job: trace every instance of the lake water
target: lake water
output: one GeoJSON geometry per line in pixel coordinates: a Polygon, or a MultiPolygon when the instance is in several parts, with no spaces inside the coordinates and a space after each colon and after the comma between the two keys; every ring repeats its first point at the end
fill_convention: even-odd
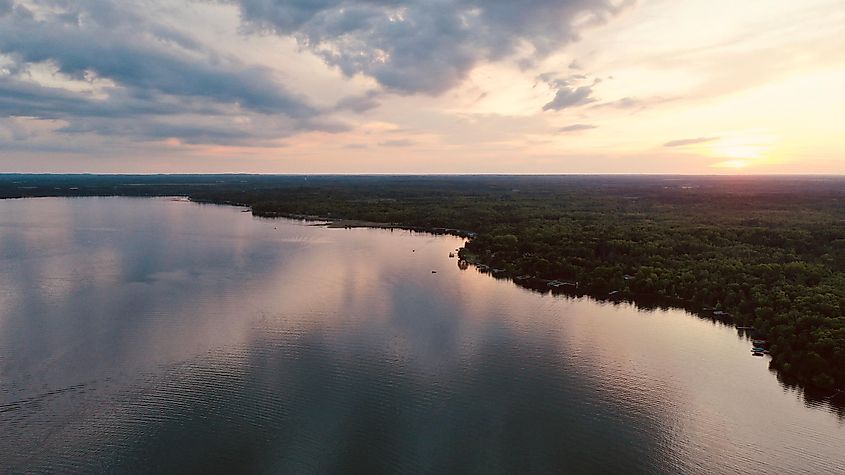
{"type": "Polygon", "coordinates": [[[40,472],[511,473],[539,472],[642,473],[845,473],[845,421],[826,404],[807,404],[799,392],[783,387],[767,368],[767,359],[750,356],[750,342],[731,328],[677,311],[640,311],[631,306],[535,293],[470,269],[461,270],[447,254],[463,244],[459,238],[370,229],[330,229],[293,221],[259,219],[236,208],[165,199],[81,198],[0,200],[0,472],[40,472]]]}

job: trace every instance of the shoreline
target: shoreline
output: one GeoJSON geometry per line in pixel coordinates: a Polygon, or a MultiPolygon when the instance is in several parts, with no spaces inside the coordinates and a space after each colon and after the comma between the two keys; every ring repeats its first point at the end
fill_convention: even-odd
{"type": "MultiPolygon", "coordinates": [[[[542,294],[563,295],[576,298],[587,297],[599,302],[618,303],[627,303],[643,310],[664,309],[683,310],[698,318],[721,323],[736,330],[738,335],[752,341],[758,338],[766,339],[766,335],[755,334],[756,329],[734,319],[732,314],[726,313],[719,315],[715,309],[702,307],[694,302],[655,295],[641,294],[626,292],[598,292],[587,290],[578,290],[577,284],[574,288],[569,286],[552,287],[547,284],[556,280],[543,279],[533,276],[515,276],[503,269],[495,269],[491,265],[480,261],[477,256],[466,253],[466,245],[473,237],[440,231],[453,231],[453,228],[426,228],[402,225],[398,223],[387,223],[345,218],[272,212],[256,214],[249,205],[233,204],[250,208],[253,216],[273,219],[277,218],[316,222],[311,225],[337,229],[369,228],[374,229],[398,229],[437,235],[447,234],[466,238],[464,244],[457,252],[457,259],[475,267],[477,272],[486,274],[495,279],[507,280],[517,286],[530,291],[542,294]]],[[[792,388],[799,388],[806,399],[814,402],[823,401],[837,405],[845,405],[845,400],[839,402],[844,390],[837,388],[826,390],[803,384],[786,376],[778,369],[771,366],[772,356],[766,352],[769,368],[783,385],[792,388]]]]}
{"type": "Polygon", "coordinates": [[[841,285],[835,270],[812,253],[831,251],[815,240],[805,257],[795,245],[798,230],[820,238],[836,230],[821,219],[836,212],[818,204],[834,192],[828,190],[771,204],[770,190],[761,184],[742,207],[730,206],[736,201],[730,188],[701,191],[690,199],[688,192],[656,187],[652,184],[621,183],[611,180],[602,187],[553,183],[535,180],[536,190],[512,189],[495,183],[455,183],[426,179],[416,188],[390,182],[361,190],[348,183],[281,183],[275,188],[255,188],[243,181],[225,185],[222,190],[196,189],[169,183],[137,193],[137,188],[120,188],[104,178],[104,183],[86,189],[84,180],[60,184],[79,186],[78,191],[50,190],[37,181],[41,189],[27,196],[87,196],[177,197],[200,203],[237,206],[257,217],[305,220],[314,225],[336,228],[402,229],[417,232],[454,235],[465,239],[462,258],[470,251],[479,270],[493,265],[493,278],[504,278],[533,291],[585,295],[601,301],[627,301],[643,308],[666,307],[683,309],[699,317],[732,325],[740,333],[756,326],[758,339],[768,336],[771,344],[771,366],[786,383],[816,392],[843,387],[837,376],[844,367],[821,346],[820,332],[831,330],[834,343],[842,332],[836,319],[806,304],[841,294],[830,285],[841,285]],[[562,275],[581,280],[579,288],[551,288],[547,279],[560,279],[562,275]],[[482,235],[455,228],[435,227],[462,222],[484,231],[482,235]],[[788,300],[776,301],[765,290],[769,284],[788,294],[788,300]],[[820,351],[827,363],[818,371],[808,369],[808,361],[818,361],[820,351]],[[690,256],[703,249],[708,252],[703,261],[691,260],[690,256]],[[629,220],[604,226],[602,216],[629,220]],[[797,213],[805,205],[818,214],[797,213]],[[719,210],[706,215],[712,203],[719,203],[719,210]],[[337,217],[336,212],[365,219],[337,217]],[[776,252],[770,259],[760,252],[776,252]],[[783,281],[784,272],[794,277],[783,281]],[[763,272],[771,264],[775,271],[763,272]],[[758,213],[750,217],[748,208],[758,213]]]}
{"type": "MultiPolygon", "coordinates": [[[[543,294],[560,295],[576,298],[586,297],[596,301],[616,304],[625,303],[632,305],[639,310],[668,309],[682,310],[697,318],[719,323],[732,328],[737,331],[737,336],[752,341],[758,338],[765,340],[766,335],[756,333],[756,329],[734,319],[733,315],[728,313],[718,314],[718,310],[700,306],[694,302],[653,295],[624,292],[613,293],[579,290],[577,284],[573,287],[568,285],[553,287],[547,284],[557,281],[530,276],[515,276],[503,269],[495,269],[490,265],[480,261],[477,256],[466,252],[466,245],[473,238],[460,236],[465,238],[464,245],[457,251],[456,259],[474,267],[476,271],[498,280],[506,280],[517,286],[532,292],[543,294]]],[[[387,223],[334,217],[330,218],[311,215],[276,213],[257,214],[253,212],[254,216],[260,217],[315,221],[311,226],[319,226],[338,229],[369,228],[374,229],[400,229],[437,235],[454,234],[434,231],[452,228],[435,228],[427,229],[402,225],[397,223],[387,223]]],[[[824,390],[789,379],[778,369],[771,366],[772,357],[767,352],[764,356],[769,362],[769,370],[774,373],[781,384],[792,389],[800,389],[805,399],[815,402],[825,402],[838,406],[845,406],[845,392],[838,388],[824,390]]]]}
{"type": "Polygon", "coordinates": [[[436,235],[450,235],[467,239],[477,236],[475,232],[455,228],[411,226],[398,223],[389,223],[339,217],[332,217],[291,213],[271,212],[257,212],[248,205],[237,203],[223,203],[208,201],[209,203],[238,206],[250,208],[252,215],[263,218],[280,218],[314,222],[310,226],[322,226],[335,229],[369,228],[378,229],[397,229],[436,235]]]}

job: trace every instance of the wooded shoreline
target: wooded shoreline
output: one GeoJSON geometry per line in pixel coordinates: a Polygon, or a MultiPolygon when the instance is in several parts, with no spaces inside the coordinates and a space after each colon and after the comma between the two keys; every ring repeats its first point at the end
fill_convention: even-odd
{"type": "Polygon", "coordinates": [[[534,281],[578,281],[577,293],[598,298],[683,307],[708,318],[753,328],[755,338],[766,341],[772,365],[784,382],[826,393],[845,388],[845,181],[838,177],[583,177],[570,176],[432,177],[329,176],[313,177],[218,175],[152,176],[0,175],[0,197],[51,196],[188,196],[191,200],[247,206],[258,216],[319,217],[341,226],[391,227],[460,235],[470,238],[460,257],[503,271],[504,276],[534,281]]]}

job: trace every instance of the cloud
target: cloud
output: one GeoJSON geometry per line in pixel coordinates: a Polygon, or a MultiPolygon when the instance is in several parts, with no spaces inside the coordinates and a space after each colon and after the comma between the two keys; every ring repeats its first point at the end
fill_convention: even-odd
{"type": "Polygon", "coordinates": [[[239,6],[242,19],[249,27],[294,37],[301,46],[315,53],[329,65],[337,67],[348,77],[360,74],[373,78],[384,88],[403,94],[422,93],[439,94],[459,84],[475,66],[482,62],[514,58],[523,63],[543,58],[567,44],[576,41],[584,28],[602,24],[635,1],[631,0],[537,0],[529,2],[515,2],[511,0],[335,0],[279,2],[264,0],[229,0],[239,6]]]}
{"type": "Polygon", "coordinates": [[[156,114],[174,114],[192,111],[206,113],[221,112],[220,108],[210,104],[197,104],[172,97],[166,98],[149,95],[144,98],[120,89],[110,90],[108,99],[99,99],[88,93],[79,93],[64,88],[44,86],[16,78],[0,77],[0,114],[7,116],[25,116],[46,119],[71,119],[75,117],[105,117],[112,118],[156,114]]]}
{"type": "Polygon", "coordinates": [[[551,110],[558,111],[568,108],[579,106],[597,101],[593,96],[593,88],[598,81],[588,85],[575,86],[571,85],[574,80],[580,80],[586,77],[578,75],[565,79],[550,80],[549,83],[556,91],[554,98],[543,106],[542,110],[547,111],[551,110]]]}
{"type": "Polygon", "coordinates": [[[19,123],[19,121],[12,118],[2,118],[0,121],[0,144],[6,141],[25,141],[31,137],[32,133],[25,127],[19,123]]]}
{"type": "Polygon", "coordinates": [[[232,144],[249,143],[255,145],[261,145],[261,137],[256,135],[257,131],[251,131],[245,128],[237,127],[229,127],[216,121],[208,121],[196,120],[191,123],[185,123],[181,120],[168,121],[144,119],[122,120],[81,120],[60,128],[56,132],[69,134],[92,133],[100,135],[131,137],[137,139],[159,141],[157,140],[176,139],[183,143],[196,144],[232,144]]]}
{"type": "MultiPolygon", "coordinates": [[[[232,58],[212,57],[204,49],[186,49],[196,44],[185,40],[183,35],[158,25],[150,26],[142,19],[125,25],[115,18],[124,11],[111,11],[117,7],[105,2],[96,2],[103,10],[78,10],[76,6],[39,18],[3,17],[0,21],[0,52],[10,56],[20,70],[37,63],[48,63],[56,68],[58,73],[72,79],[82,80],[93,77],[111,81],[118,87],[128,90],[128,95],[137,98],[165,95],[187,98],[196,98],[213,102],[234,104],[251,111],[266,113],[280,113],[299,118],[316,115],[316,111],[301,98],[289,92],[272,78],[268,70],[244,64],[232,58]]],[[[129,18],[134,18],[134,13],[130,10],[125,12],[129,18]]]]}
{"type": "MultiPolygon", "coordinates": [[[[65,125],[55,130],[62,134],[94,134],[140,140],[177,138],[186,143],[229,143],[266,140],[287,136],[303,130],[337,131],[345,129],[344,125],[327,117],[328,111],[312,105],[302,96],[289,91],[270,69],[245,63],[237,58],[219,54],[201,41],[150,12],[147,4],[120,3],[107,0],[76,2],[45,0],[29,4],[30,10],[20,2],[12,6],[8,1],[0,0],[0,58],[4,63],[0,71],[0,116],[62,121],[65,125]]],[[[361,110],[366,105],[360,102],[347,105],[361,110]]]]}
{"type": "Polygon", "coordinates": [[[54,131],[63,134],[95,134],[103,136],[114,136],[137,140],[157,140],[177,138],[186,143],[208,143],[223,144],[253,142],[289,136],[300,131],[315,130],[330,132],[338,132],[348,129],[345,125],[327,118],[294,118],[284,115],[262,114],[245,114],[237,108],[191,99],[153,95],[141,99],[121,90],[112,91],[107,99],[100,99],[60,88],[46,87],[14,79],[0,78],[0,115],[7,117],[25,117],[66,123],[54,131]]]}
{"type": "Polygon", "coordinates": [[[615,100],[596,104],[590,108],[605,109],[610,109],[633,110],[637,112],[656,106],[677,101],[683,98],[679,96],[666,97],[660,96],[655,96],[646,98],[630,97],[625,97],[615,100]]]}
{"type": "Polygon", "coordinates": [[[597,101],[593,96],[593,88],[602,81],[593,78],[592,82],[587,82],[590,77],[586,74],[574,74],[564,78],[558,77],[554,72],[545,72],[536,77],[535,88],[539,82],[545,82],[555,91],[555,95],[552,100],[543,106],[544,111],[552,110],[557,111],[590,103],[597,101]]]}
{"type": "Polygon", "coordinates": [[[598,128],[596,125],[586,124],[574,124],[567,126],[562,127],[557,131],[566,133],[569,132],[574,132],[592,129],[598,128]]]}
{"type": "Polygon", "coordinates": [[[381,106],[380,102],[376,99],[379,95],[378,91],[372,90],[363,94],[355,96],[348,96],[338,101],[334,109],[339,111],[348,110],[357,113],[362,113],[381,106]]]}
{"type": "Polygon", "coordinates": [[[640,99],[631,97],[625,97],[620,99],[609,102],[603,103],[596,107],[608,107],[622,109],[630,109],[642,107],[644,106],[644,102],[640,99]]]}
{"type": "Polygon", "coordinates": [[[557,111],[576,106],[596,101],[592,96],[592,86],[583,86],[575,88],[563,86],[558,89],[554,98],[548,103],[543,106],[544,111],[552,110],[557,111]]]}
{"type": "Polygon", "coordinates": [[[390,147],[408,147],[414,145],[415,143],[414,141],[407,139],[394,139],[392,140],[388,140],[378,143],[379,146],[390,147]]]}
{"type": "Polygon", "coordinates": [[[665,147],[679,147],[696,144],[706,143],[715,141],[720,139],[718,137],[700,137],[696,138],[691,138],[674,140],[667,142],[662,145],[665,147]]]}

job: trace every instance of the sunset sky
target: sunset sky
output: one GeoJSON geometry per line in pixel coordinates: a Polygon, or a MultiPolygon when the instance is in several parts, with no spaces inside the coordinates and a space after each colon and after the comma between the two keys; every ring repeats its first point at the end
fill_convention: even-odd
{"type": "Polygon", "coordinates": [[[290,173],[845,173],[845,3],[841,0],[558,0],[517,1],[513,0],[234,0],[230,1],[0,0],[0,172],[99,172],[116,173],[205,172],[290,173]]]}

